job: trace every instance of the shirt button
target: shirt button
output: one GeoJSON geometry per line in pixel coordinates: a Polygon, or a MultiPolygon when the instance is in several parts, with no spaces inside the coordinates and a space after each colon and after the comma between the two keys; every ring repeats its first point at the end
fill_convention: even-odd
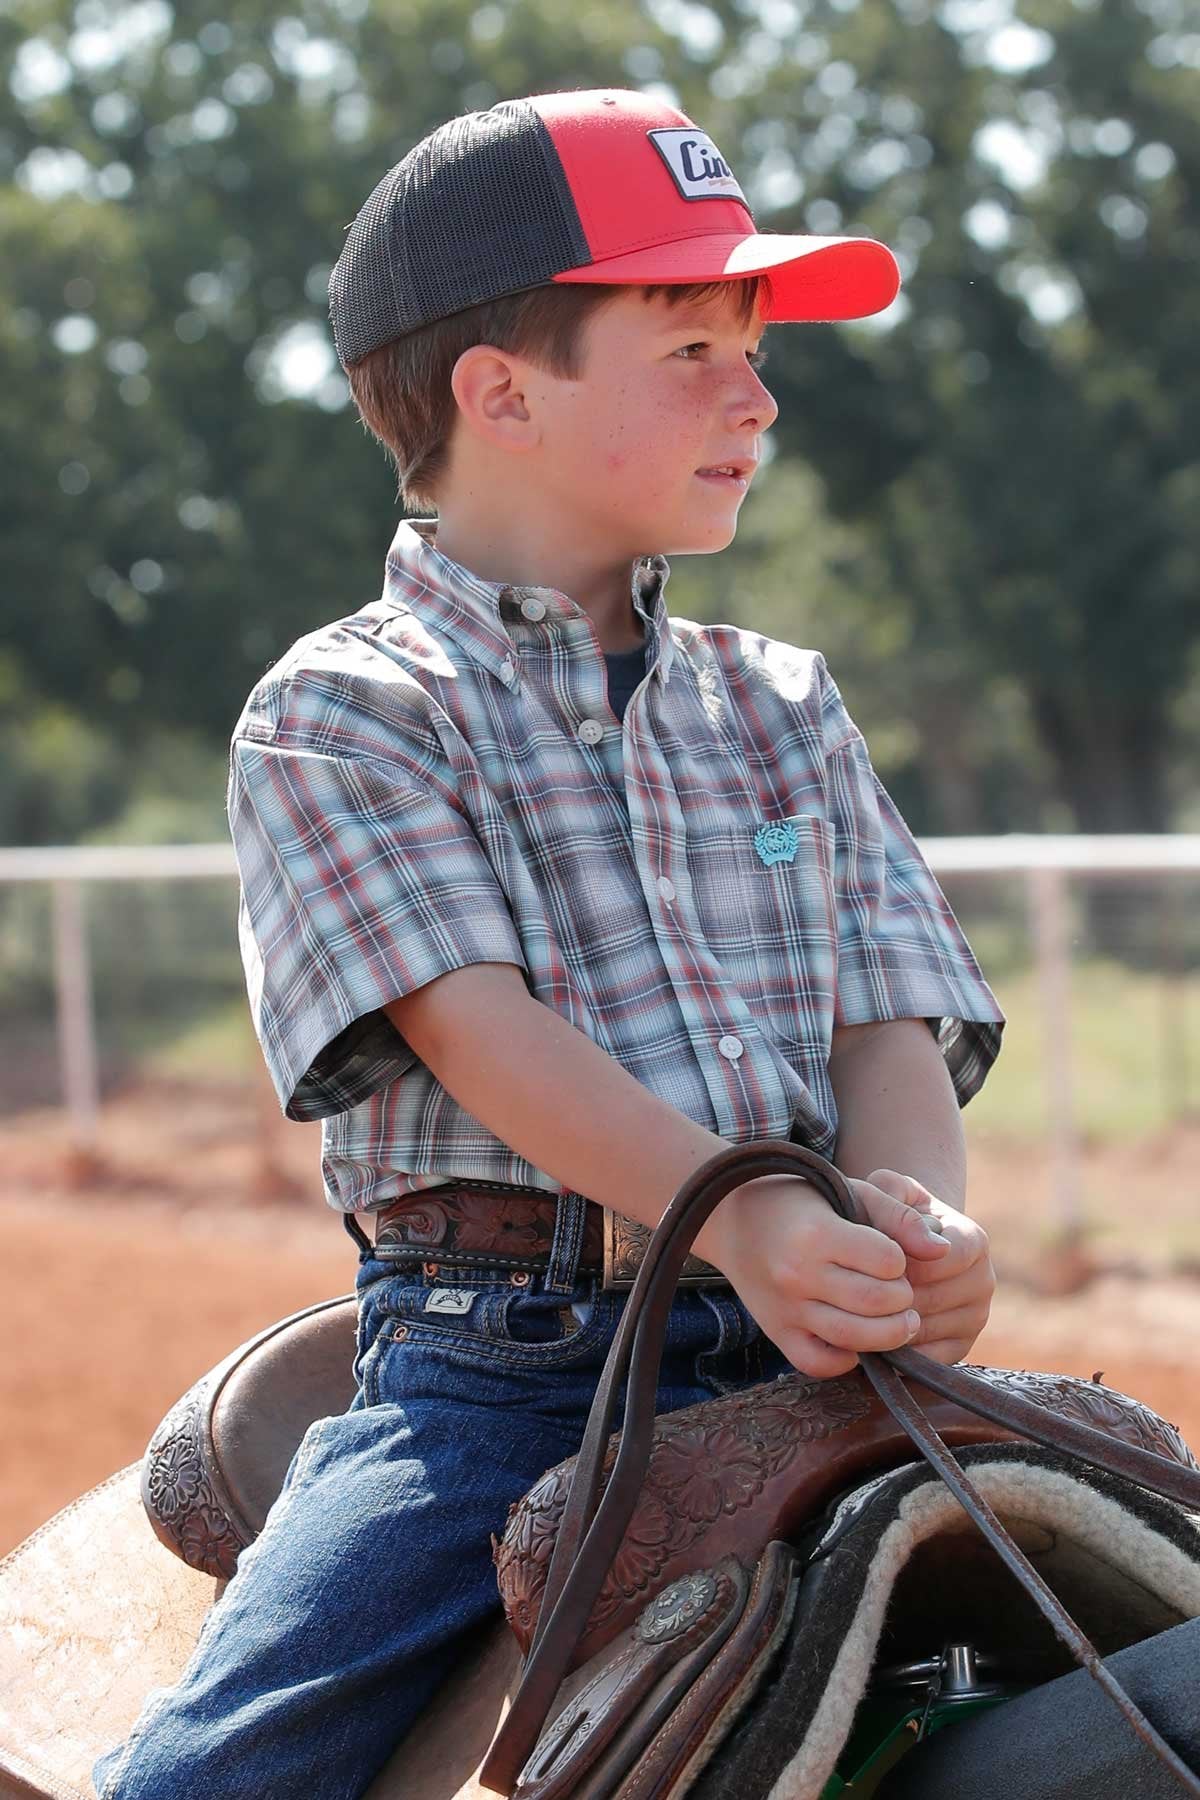
{"type": "Polygon", "coordinates": [[[735,1061],[740,1058],[743,1053],[744,1047],[742,1042],[737,1036],[729,1035],[721,1038],[717,1046],[720,1054],[730,1061],[735,1061]]]}
{"type": "Polygon", "coordinates": [[[507,684],[511,684],[516,676],[516,668],[514,662],[510,659],[506,658],[500,665],[499,673],[502,680],[507,684]]]}
{"type": "Polygon", "coordinates": [[[604,735],[605,727],[600,721],[592,719],[583,719],[577,727],[577,735],[582,742],[588,745],[594,745],[600,742],[604,735]]]}
{"type": "Polygon", "coordinates": [[[676,888],[670,879],[664,876],[657,879],[657,890],[664,901],[671,902],[676,899],[676,888]]]}
{"type": "Polygon", "coordinates": [[[522,601],[520,609],[524,618],[532,622],[539,622],[544,618],[547,610],[544,602],[534,597],[528,597],[522,601]]]}

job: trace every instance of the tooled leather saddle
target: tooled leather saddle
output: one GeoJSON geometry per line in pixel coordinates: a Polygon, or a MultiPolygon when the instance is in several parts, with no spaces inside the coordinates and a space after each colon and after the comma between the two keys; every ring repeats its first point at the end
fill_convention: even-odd
{"type": "Polygon", "coordinates": [[[1200,1780],[1119,1684],[1104,1656],[1200,1613],[1200,1469],[1174,1426],[1095,1380],[942,1366],[912,1350],[862,1356],[854,1375],[820,1383],[795,1374],[654,1420],[657,1373],[675,1283],[696,1233],[734,1187],[766,1175],[801,1175],[847,1220],[860,1218],[851,1190],[835,1167],[808,1150],[781,1142],[728,1151],[701,1168],[676,1195],[650,1243],[595,1397],[579,1455],[549,1473],[514,1509],[495,1553],[502,1600],[525,1657],[520,1685],[479,1775],[484,1786],[520,1800],[752,1800],[812,1800],[842,1789],[834,1771],[885,1634],[902,1651],[905,1612],[944,1623],[969,1587],[995,1627],[1034,1649],[1048,1671],[1065,1650],[1088,1670],[1181,1790],[1200,1797],[1200,1780]],[[1048,1585],[1044,1569],[1092,1626],[1093,1643],[1048,1585]],[[609,1440],[621,1384],[627,1389],[621,1433],[609,1440]]]}

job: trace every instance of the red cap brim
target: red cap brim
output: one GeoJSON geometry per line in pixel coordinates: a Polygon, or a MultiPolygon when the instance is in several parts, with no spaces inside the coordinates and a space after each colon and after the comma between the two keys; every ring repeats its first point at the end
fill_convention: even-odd
{"type": "Polygon", "coordinates": [[[699,235],[640,249],[554,276],[561,283],[654,284],[703,283],[763,274],[769,276],[770,298],[765,320],[775,322],[830,322],[864,317],[880,312],[892,302],[900,288],[900,270],[890,249],[871,239],[753,233],[699,235]]]}

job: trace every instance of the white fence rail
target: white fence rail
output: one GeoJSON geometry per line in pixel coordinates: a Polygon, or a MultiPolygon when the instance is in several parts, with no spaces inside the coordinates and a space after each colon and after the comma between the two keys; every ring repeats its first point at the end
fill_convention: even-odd
{"type": "MultiPolygon", "coordinates": [[[[925,838],[920,848],[939,877],[1013,876],[1024,877],[1041,1006],[1054,1205],[1061,1225],[1070,1232],[1082,1225],[1078,1146],[1070,1047],[1070,932],[1066,897],[1072,876],[1137,877],[1189,872],[1200,874],[1200,835],[1050,836],[1016,834],[989,838],[925,838]]],[[[73,1140],[80,1150],[90,1150],[96,1136],[99,1107],[98,1065],[84,886],[93,882],[236,877],[236,864],[229,844],[175,846],[0,848],[0,883],[47,883],[52,891],[59,1079],[73,1140]]]]}

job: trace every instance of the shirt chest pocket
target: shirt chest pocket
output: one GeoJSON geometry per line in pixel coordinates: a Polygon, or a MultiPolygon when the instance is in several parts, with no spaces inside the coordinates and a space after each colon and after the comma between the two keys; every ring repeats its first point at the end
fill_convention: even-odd
{"type": "Polygon", "coordinates": [[[819,814],[796,813],[769,820],[717,821],[699,834],[689,831],[688,857],[698,909],[707,945],[777,1040],[811,1034],[813,1015],[832,1011],[836,975],[837,917],[835,882],[835,827],[819,814]]]}

